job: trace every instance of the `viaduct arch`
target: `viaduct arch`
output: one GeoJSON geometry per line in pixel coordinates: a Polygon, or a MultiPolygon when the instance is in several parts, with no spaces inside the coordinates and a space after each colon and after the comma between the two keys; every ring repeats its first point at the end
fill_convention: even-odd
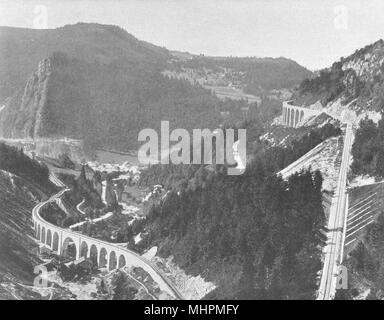
{"type": "Polygon", "coordinates": [[[63,193],[68,189],[64,189],[47,201],[39,203],[32,211],[32,217],[34,225],[36,237],[43,245],[59,255],[63,255],[75,260],[81,257],[89,258],[100,268],[104,267],[108,270],[112,270],[125,267],[140,267],[145,270],[160,287],[162,289],[179,299],[184,299],[171,282],[162,273],[152,262],[132,251],[118,245],[90,237],[67,229],[61,228],[46,221],[40,216],[40,211],[44,205],[61,197],[63,193]]]}
{"type": "Polygon", "coordinates": [[[309,118],[309,117],[318,115],[322,113],[323,112],[319,110],[315,110],[298,106],[294,106],[291,101],[286,101],[288,102],[283,102],[282,109],[282,122],[284,126],[297,128],[303,120],[309,118]]]}

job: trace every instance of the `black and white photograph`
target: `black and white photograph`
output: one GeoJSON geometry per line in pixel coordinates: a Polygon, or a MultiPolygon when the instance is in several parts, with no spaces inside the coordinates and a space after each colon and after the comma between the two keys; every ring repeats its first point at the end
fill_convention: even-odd
{"type": "Polygon", "coordinates": [[[124,300],[125,309],[140,303],[139,312],[146,320],[161,316],[184,319],[188,316],[215,315],[237,319],[244,314],[242,300],[384,300],[384,0],[0,0],[0,300],[124,300]]]}

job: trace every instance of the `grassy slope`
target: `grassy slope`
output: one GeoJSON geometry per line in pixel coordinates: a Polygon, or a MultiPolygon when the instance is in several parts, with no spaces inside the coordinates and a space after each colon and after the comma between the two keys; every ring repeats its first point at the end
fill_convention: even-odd
{"type": "Polygon", "coordinates": [[[38,298],[33,292],[17,284],[22,283],[31,285],[35,276],[33,273],[33,268],[39,261],[37,254],[37,245],[33,239],[34,235],[33,226],[31,218],[31,211],[37,199],[40,198],[41,192],[24,180],[16,176],[4,171],[0,171],[0,277],[2,278],[0,289],[0,298],[8,299],[23,298],[38,298]]]}

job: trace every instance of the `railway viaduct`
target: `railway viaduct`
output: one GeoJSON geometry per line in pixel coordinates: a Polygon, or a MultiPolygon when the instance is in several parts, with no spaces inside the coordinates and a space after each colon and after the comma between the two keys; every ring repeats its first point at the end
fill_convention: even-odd
{"type": "Polygon", "coordinates": [[[178,299],[183,299],[181,295],[171,282],[152,262],[134,252],[116,244],[96,239],[67,229],[61,228],[47,221],[42,218],[40,212],[44,205],[61,197],[69,189],[63,189],[48,200],[40,203],[32,209],[32,218],[36,237],[43,245],[59,255],[75,260],[83,257],[91,259],[100,268],[106,268],[109,270],[119,269],[125,267],[140,267],[145,270],[162,289],[168,292],[178,299]]]}
{"type": "Polygon", "coordinates": [[[298,106],[294,106],[291,101],[286,101],[288,102],[283,102],[282,111],[282,121],[283,125],[290,127],[294,127],[294,128],[298,127],[301,122],[305,119],[309,118],[309,117],[318,115],[322,113],[322,111],[316,110],[311,109],[298,106]]]}

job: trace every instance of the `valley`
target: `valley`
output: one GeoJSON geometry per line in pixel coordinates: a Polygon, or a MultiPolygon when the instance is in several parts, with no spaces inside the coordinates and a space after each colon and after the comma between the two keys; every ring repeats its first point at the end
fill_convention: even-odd
{"type": "MultiPolygon", "coordinates": [[[[0,27],[0,127],[0,298],[14,300],[332,300],[379,299],[384,288],[384,205],[382,200],[384,175],[384,97],[384,40],[377,41],[317,72],[312,72],[289,58],[221,57],[170,50],[138,39],[120,27],[95,23],[79,23],[51,29],[0,27]],[[231,154],[239,153],[232,147],[241,139],[238,130],[246,130],[244,173],[231,176],[232,165],[228,159],[220,163],[216,138],[197,147],[200,152],[210,150],[213,160],[201,163],[162,161],[144,165],[138,160],[139,134],[144,128],[160,134],[164,120],[170,123],[169,132],[179,127],[191,135],[198,128],[234,130],[232,141],[229,132],[223,138],[223,146],[230,142],[231,154]],[[340,271],[347,268],[349,288],[339,288],[340,271]]],[[[190,140],[185,149],[195,151],[195,141],[190,140]]],[[[167,155],[155,153],[157,160],[167,159],[167,155]]]]}

